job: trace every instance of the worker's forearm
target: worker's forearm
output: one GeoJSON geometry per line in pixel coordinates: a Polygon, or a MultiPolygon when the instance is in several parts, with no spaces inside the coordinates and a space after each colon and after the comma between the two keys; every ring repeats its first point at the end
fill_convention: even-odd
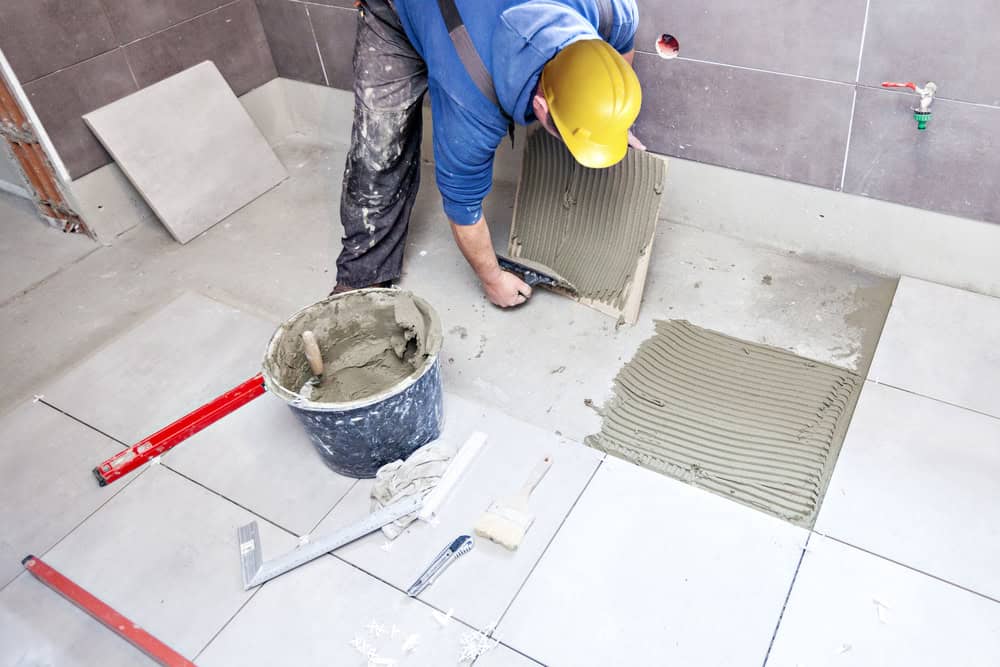
{"type": "Polygon", "coordinates": [[[497,280],[501,273],[496,257],[488,226],[485,217],[481,217],[476,223],[471,225],[459,225],[452,223],[452,231],[457,244],[460,250],[481,281],[485,284],[489,284],[497,280]]]}

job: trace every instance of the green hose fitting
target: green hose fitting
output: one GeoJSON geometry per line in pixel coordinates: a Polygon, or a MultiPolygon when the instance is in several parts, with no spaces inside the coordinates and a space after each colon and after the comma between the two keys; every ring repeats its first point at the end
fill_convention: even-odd
{"type": "Polygon", "coordinates": [[[917,122],[917,129],[922,131],[927,129],[927,125],[931,118],[932,114],[931,112],[926,112],[914,111],[914,118],[917,122]]]}

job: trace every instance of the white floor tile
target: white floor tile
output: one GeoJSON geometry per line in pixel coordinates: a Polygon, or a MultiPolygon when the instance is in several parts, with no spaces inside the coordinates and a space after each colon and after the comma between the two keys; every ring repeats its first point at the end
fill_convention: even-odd
{"type": "Polygon", "coordinates": [[[995,390],[1000,371],[1000,299],[981,295],[924,281],[904,277],[900,281],[869,372],[870,379],[951,403],[1000,417],[1000,394],[995,390]]]}
{"type": "Polygon", "coordinates": [[[89,615],[25,572],[0,592],[0,664],[7,666],[26,667],[56,666],[61,667],[124,667],[151,666],[157,664],[89,615]]]}
{"type": "Polygon", "coordinates": [[[510,649],[503,645],[498,646],[475,661],[475,667],[536,667],[541,664],[518,653],[510,649]]]}
{"type": "Polygon", "coordinates": [[[815,527],[816,531],[1000,600],[1000,484],[1000,420],[889,387],[867,382],[862,392],[815,527]]]}
{"type": "Polygon", "coordinates": [[[27,402],[0,419],[0,469],[4,478],[0,488],[0,588],[12,581],[23,569],[20,562],[29,553],[41,555],[117,492],[122,486],[100,488],[91,471],[96,464],[121,450],[120,445],[42,403],[27,402]]]}
{"type": "MultiPolygon", "coordinates": [[[[488,434],[487,444],[453,490],[438,514],[438,525],[417,523],[383,550],[387,541],[379,532],[336,551],[337,555],[405,591],[446,545],[461,534],[473,534],[473,525],[494,498],[514,494],[545,455],[552,454],[553,465],[530,498],[535,520],[517,551],[512,552],[477,536],[473,551],[459,559],[420,597],[441,610],[453,609],[456,616],[480,629],[497,622],[591,476],[602,456],[597,452],[477,404],[446,393],[445,400],[445,426],[441,438],[460,444],[476,429],[488,434]]],[[[360,481],[315,532],[331,532],[370,513],[370,481],[360,481]]]]}
{"type": "Polygon", "coordinates": [[[198,294],[186,293],[69,371],[42,391],[49,403],[107,434],[129,444],[153,433],[259,372],[267,343],[277,325],[198,294]]]}
{"type": "Polygon", "coordinates": [[[265,394],[184,442],[163,457],[164,463],[252,511],[297,534],[309,533],[354,484],[357,480],[339,475],[326,466],[315,450],[306,432],[284,401],[270,394],[265,394]]]}
{"type": "Polygon", "coordinates": [[[434,619],[431,608],[335,558],[323,557],[264,585],[249,603],[196,660],[201,667],[239,665],[243,667],[258,665],[271,667],[279,665],[364,667],[371,664],[352,644],[359,638],[381,658],[395,660],[402,666],[421,666],[458,665],[461,649],[460,638],[471,629],[453,620],[444,626],[434,619]],[[410,635],[418,635],[419,643],[412,652],[403,652],[404,644],[410,635]]]}
{"type": "Polygon", "coordinates": [[[957,665],[968,667],[996,665],[1000,649],[1000,604],[846,545],[815,535],[810,541],[785,610],[766,667],[903,665],[910,667],[957,665]]]}
{"type": "Polygon", "coordinates": [[[503,642],[547,665],[581,667],[588,665],[762,665],[806,538],[806,531],[766,515],[611,457],[607,458],[499,626],[498,636],[503,642]]]}
{"type": "MultiPolygon", "coordinates": [[[[161,466],[152,466],[44,557],[49,564],[190,659],[221,629],[251,595],[242,588],[236,527],[254,519],[253,515],[161,466]]],[[[260,520],[261,540],[277,554],[296,546],[294,537],[260,520]]],[[[58,636],[53,639],[65,651],[58,636]]]]}

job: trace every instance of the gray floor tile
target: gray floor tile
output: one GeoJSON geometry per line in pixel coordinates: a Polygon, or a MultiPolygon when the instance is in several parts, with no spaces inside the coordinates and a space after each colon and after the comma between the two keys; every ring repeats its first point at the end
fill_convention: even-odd
{"type": "Polygon", "coordinates": [[[172,450],[163,459],[165,464],[295,534],[304,534],[312,530],[354,484],[357,480],[336,474],[325,465],[311,443],[305,430],[282,400],[270,394],[265,394],[172,450]]]}
{"type": "Polygon", "coordinates": [[[1000,494],[996,481],[1000,476],[1000,420],[869,381],[863,390],[816,525],[816,531],[1000,600],[1000,574],[995,566],[1000,556],[1000,494]]]}
{"type": "MultiPolygon", "coordinates": [[[[635,129],[636,135],[653,151],[660,153],[833,189],[839,188],[850,122],[853,94],[853,86],[685,60],[664,61],[654,54],[636,53],[635,68],[644,85],[643,107],[635,129]]],[[[669,212],[669,200],[664,208],[669,212]]]]}
{"type": "Polygon", "coordinates": [[[541,664],[512,650],[501,644],[475,661],[475,667],[535,667],[541,664]]]}
{"type": "Polygon", "coordinates": [[[0,256],[4,257],[0,265],[0,303],[16,296],[57,271],[98,248],[96,243],[82,234],[67,234],[43,222],[31,201],[5,193],[0,193],[0,256]]]}
{"type": "Polygon", "coordinates": [[[814,535],[810,540],[767,661],[767,667],[796,667],[800,665],[836,665],[840,666],[901,665],[916,667],[933,667],[941,665],[965,665],[971,667],[993,666],[1000,651],[1000,604],[986,599],[846,545],[814,535]]]}
{"type": "MultiPolygon", "coordinates": [[[[547,454],[553,455],[553,466],[532,495],[531,506],[536,519],[518,550],[512,552],[479,537],[472,552],[455,562],[420,598],[440,609],[454,609],[455,616],[477,627],[486,627],[498,620],[586,484],[600,459],[599,453],[502,414],[493,409],[449,394],[445,399],[445,426],[441,439],[460,445],[476,429],[489,435],[487,443],[440,510],[438,525],[417,523],[383,550],[387,540],[379,533],[336,551],[337,555],[398,588],[406,590],[443,547],[460,534],[472,534],[473,525],[494,498],[508,496],[518,490],[536,464],[547,454]]],[[[371,481],[362,480],[318,527],[316,534],[331,532],[364,516],[370,511],[371,481]]]]}
{"type": "Polygon", "coordinates": [[[1000,394],[996,390],[996,380],[1000,375],[1000,350],[997,346],[997,334],[1000,330],[1000,299],[977,294],[904,276],[900,281],[868,375],[869,379],[950,403],[1000,417],[1000,394]]]}
{"type": "Polygon", "coordinates": [[[432,616],[433,609],[377,580],[350,565],[331,557],[324,557],[264,585],[261,590],[199,657],[197,661],[201,666],[255,665],[348,666],[369,664],[351,644],[356,638],[363,639],[383,658],[397,660],[399,665],[430,666],[459,664],[461,637],[472,630],[455,620],[442,627],[432,616]],[[411,653],[403,653],[403,644],[409,636],[419,635],[419,644],[411,653]],[[384,627],[385,632],[380,637],[367,627],[374,622],[384,627]],[[393,637],[393,625],[398,630],[393,637]]]}
{"type": "Polygon", "coordinates": [[[914,96],[859,87],[843,191],[989,222],[1000,222],[1000,154],[993,147],[994,138],[1000,134],[1000,109],[977,106],[944,100],[934,102],[932,119],[926,131],[918,132],[913,116],[914,96]]]}
{"type": "Polygon", "coordinates": [[[0,592],[0,664],[21,667],[51,666],[68,667],[121,667],[150,666],[158,664],[112,632],[92,617],[25,572],[0,592]]]}
{"type": "Polygon", "coordinates": [[[805,543],[806,531],[737,504],[616,459],[606,459],[499,626],[498,637],[508,645],[546,664],[572,666],[626,664],[727,665],[761,665],[805,543]]]}
{"type": "Polygon", "coordinates": [[[94,465],[122,449],[118,444],[40,402],[27,402],[0,418],[0,467],[5,477],[0,492],[0,589],[15,578],[22,569],[19,561],[28,554],[41,555],[117,492],[120,488],[99,488],[91,472],[94,465]]]}
{"type": "Polygon", "coordinates": [[[866,0],[850,0],[833,4],[820,0],[778,1],[748,3],[735,0],[707,3],[664,3],[659,0],[639,0],[640,19],[636,42],[637,50],[655,53],[654,43],[664,31],[679,39],[681,56],[703,60],[840,81],[855,82],[866,9],[866,0]]]}
{"type": "MultiPolygon", "coordinates": [[[[182,654],[192,659],[252,595],[242,588],[236,528],[253,519],[253,515],[163,467],[158,465],[144,473],[43,558],[52,566],[182,654]]],[[[294,537],[264,522],[259,522],[262,541],[278,553],[295,547],[294,537]]],[[[57,648],[65,648],[56,636],[57,648]]]]}
{"type": "Polygon", "coordinates": [[[204,62],[86,115],[84,119],[177,241],[185,243],[281,182],[286,176],[285,169],[213,63],[204,62]]]}
{"type": "Polygon", "coordinates": [[[996,38],[995,31],[984,27],[997,25],[1000,20],[1000,6],[991,0],[971,0],[954,5],[926,0],[914,0],[904,3],[874,1],[870,6],[860,81],[877,87],[883,81],[913,81],[921,85],[932,79],[941,86],[939,93],[944,97],[1000,106],[1000,91],[996,84],[1000,77],[1000,42],[996,38]]]}
{"type": "Polygon", "coordinates": [[[265,348],[275,325],[221,303],[193,293],[185,293],[167,306],[64,374],[41,392],[49,403],[126,444],[133,444],[251,377],[259,371],[265,348]]]}

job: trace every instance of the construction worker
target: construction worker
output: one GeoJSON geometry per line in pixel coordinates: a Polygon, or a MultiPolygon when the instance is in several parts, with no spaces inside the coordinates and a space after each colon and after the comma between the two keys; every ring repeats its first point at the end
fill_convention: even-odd
{"type": "Polygon", "coordinates": [[[531,289],[520,278],[499,268],[481,203],[491,189],[494,153],[516,124],[540,123],[547,131],[561,139],[580,164],[594,168],[609,167],[624,158],[628,145],[643,148],[630,132],[641,102],[641,89],[631,65],[637,20],[636,0],[361,0],[354,56],[355,104],[351,146],[345,169],[341,206],[344,234],[334,293],[375,285],[387,286],[400,276],[408,222],[419,184],[423,94],[430,90],[436,179],[457,245],[479,278],[489,301],[501,307],[517,306],[531,296],[531,289]]]}

